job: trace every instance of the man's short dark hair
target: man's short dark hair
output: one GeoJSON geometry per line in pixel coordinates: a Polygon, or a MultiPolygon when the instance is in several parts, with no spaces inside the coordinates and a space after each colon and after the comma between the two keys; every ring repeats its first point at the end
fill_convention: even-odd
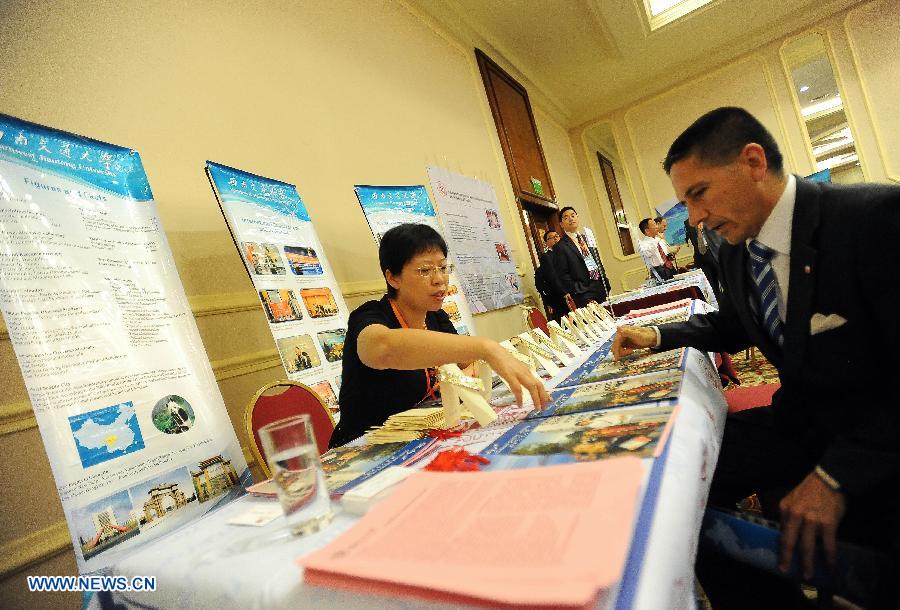
{"type": "Polygon", "coordinates": [[[577,216],[577,212],[574,207],[570,206],[564,206],[558,213],[558,221],[562,221],[563,216],[566,212],[570,210],[576,213],[577,216]]]}
{"type": "Polygon", "coordinates": [[[759,144],[764,149],[769,171],[779,175],[783,172],[783,158],[772,135],[759,121],[743,108],[733,107],[721,107],[707,113],[698,119],[680,135],[673,142],[663,163],[664,170],[669,174],[674,164],[696,154],[699,161],[713,165],[723,165],[732,162],[749,142],[759,144]]]}
{"type": "Polygon", "coordinates": [[[646,235],[646,230],[649,224],[649,222],[653,219],[649,218],[643,218],[639,223],[639,230],[640,230],[642,234],[646,235]]]}
{"type": "Polygon", "coordinates": [[[559,233],[557,231],[550,229],[551,230],[547,230],[544,234],[544,239],[545,241],[550,234],[555,234],[559,237],[559,233]]]}
{"type": "MultiPolygon", "coordinates": [[[[399,275],[407,262],[417,255],[434,250],[440,250],[445,257],[448,252],[446,242],[438,232],[430,226],[422,224],[405,223],[392,228],[383,234],[379,248],[379,262],[383,274],[389,270],[395,275],[399,275]]],[[[396,296],[396,290],[387,283],[387,295],[392,298],[396,296]]]]}

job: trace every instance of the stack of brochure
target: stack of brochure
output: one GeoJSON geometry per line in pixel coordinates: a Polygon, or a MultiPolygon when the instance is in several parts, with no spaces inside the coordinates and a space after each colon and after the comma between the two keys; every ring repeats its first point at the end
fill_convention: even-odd
{"type": "Polygon", "coordinates": [[[366,435],[367,443],[376,444],[410,441],[422,438],[427,430],[442,427],[444,423],[444,411],[440,406],[430,408],[414,408],[392,415],[382,426],[373,428],[366,435]]]}

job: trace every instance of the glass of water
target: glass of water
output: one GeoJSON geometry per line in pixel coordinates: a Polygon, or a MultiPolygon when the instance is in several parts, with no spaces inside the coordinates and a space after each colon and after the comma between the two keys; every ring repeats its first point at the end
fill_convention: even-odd
{"type": "Polygon", "coordinates": [[[259,435],[285,517],[292,534],[299,536],[315,533],[330,523],[333,518],[329,493],[326,486],[316,441],[309,414],[294,416],[265,425],[259,429],[259,435]]]}

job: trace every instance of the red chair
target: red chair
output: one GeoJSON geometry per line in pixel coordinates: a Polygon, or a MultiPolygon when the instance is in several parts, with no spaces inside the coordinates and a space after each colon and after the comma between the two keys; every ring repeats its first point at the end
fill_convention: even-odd
{"type": "Polygon", "coordinates": [[[526,324],[529,329],[539,328],[549,336],[549,332],[548,321],[542,312],[536,308],[533,307],[523,306],[524,311],[523,312],[526,324]]]}
{"type": "Polygon", "coordinates": [[[319,395],[309,387],[302,383],[286,380],[281,380],[264,385],[254,396],[248,404],[244,414],[244,424],[254,457],[268,479],[271,475],[267,461],[261,452],[261,446],[258,430],[265,425],[288,417],[305,413],[310,415],[315,436],[320,454],[327,451],[330,437],[335,427],[335,422],[331,413],[319,395]]]}

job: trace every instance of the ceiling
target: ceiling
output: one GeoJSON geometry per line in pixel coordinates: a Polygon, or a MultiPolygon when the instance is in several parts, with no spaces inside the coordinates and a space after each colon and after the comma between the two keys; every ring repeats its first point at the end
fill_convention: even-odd
{"type": "Polygon", "coordinates": [[[861,0],[716,0],[695,12],[651,32],[643,0],[407,0],[460,38],[477,45],[501,65],[513,66],[531,95],[568,128],[602,117],[613,110],[698,75],[766,43],[810,25],[861,0]]]}

